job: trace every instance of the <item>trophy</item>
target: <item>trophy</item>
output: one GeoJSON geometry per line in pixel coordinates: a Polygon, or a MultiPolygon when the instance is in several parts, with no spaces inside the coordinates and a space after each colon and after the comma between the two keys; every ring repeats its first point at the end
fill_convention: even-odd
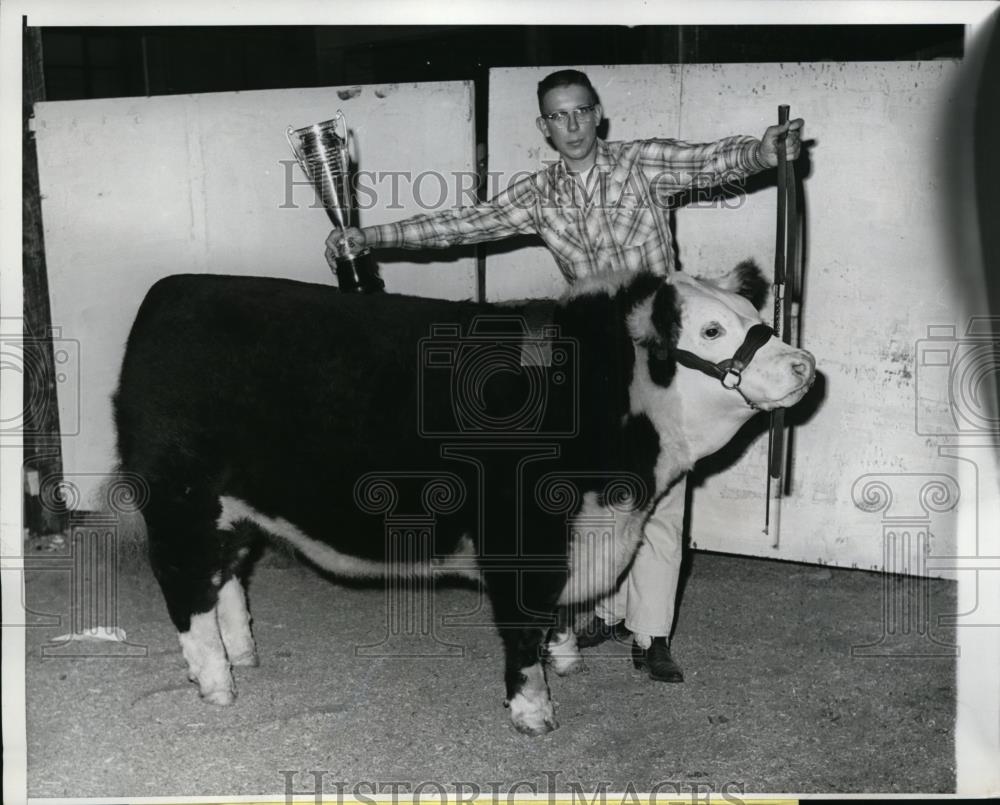
{"type": "Polygon", "coordinates": [[[349,134],[343,112],[339,110],[333,119],[300,129],[287,128],[286,136],[296,160],[316,190],[334,227],[339,229],[342,236],[336,247],[336,274],[341,292],[354,292],[359,290],[370,293],[384,290],[384,284],[378,274],[378,269],[369,249],[354,250],[347,240],[346,231],[352,224],[353,207],[350,180],[350,159],[348,142],[349,134]]]}

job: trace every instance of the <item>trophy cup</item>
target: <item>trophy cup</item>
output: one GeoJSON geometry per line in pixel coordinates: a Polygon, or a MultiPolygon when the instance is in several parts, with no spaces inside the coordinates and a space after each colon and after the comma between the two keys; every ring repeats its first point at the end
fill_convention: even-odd
{"type": "Polygon", "coordinates": [[[378,274],[378,269],[369,249],[353,250],[347,240],[346,231],[352,224],[353,208],[350,179],[351,158],[348,152],[348,132],[344,115],[339,109],[333,119],[300,129],[287,128],[286,135],[292,151],[301,168],[316,190],[333,225],[341,231],[342,237],[336,248],[336,274],[341,292],[354,292],[360,290],[367,293],[382,291],[385,285],[378,274]]]}

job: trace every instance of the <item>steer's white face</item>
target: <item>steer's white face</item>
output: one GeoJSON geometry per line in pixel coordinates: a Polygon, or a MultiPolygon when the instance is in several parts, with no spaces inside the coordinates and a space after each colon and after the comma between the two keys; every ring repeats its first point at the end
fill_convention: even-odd
{"type": "MultiPolygon", "coordinates": [[[[673,282],[681,301],[682,324],[677,346],[715,364],[732,357],[742,344],[749,328],[764,321],[749,300],[737,293],[724,289],[730,274],[716,282],[701,280],[679,273],[674,275],[673,282]]],[[[773,336],[757,352],[742,374],[740,389],[745,398],[764,411],[793,405],[801,399],[815,380],[815,360],[809,352],[789,346],[773,336]]],[[[695,372],[707,380],[706,393],[718,392],[730,395],[737,408],[748,405],[737,392],[721,388],[720,381],[695,370],[679,367],[678,373],[695,372]]]]}
{"type": "MultiPolygon", "coordinates": [[[[773,337],[759,349],[743,372],[739,391],[725,388],[719,379],[698,370],[679,365],[663,401],[651,399],[644,407],[657,419],[657,414],[669,414],[657,427],[662,433],[669,425],[670,411],[679,410],[681,415],[674,448],[682,446],[688,462],[692,463],[713,453],[725,445],[754,413],[793,405],[803,397],[815,380],[815,360],[809,352],[791,347],[773,337]]],[[[735,292],[742,274],[738,270],[710,283],[679,272],[669,278],[677,293],[681,310],[681,324],[677,346],[713,364],[731,358],[743,343],[749,328],[762,322],[759,312],[747,298],[735,292]]],[[[657,470],[664,479],[674,470],[665,466],[657,470]]],[[[641,315],[634,323],[650,321],[641,315]]]]}

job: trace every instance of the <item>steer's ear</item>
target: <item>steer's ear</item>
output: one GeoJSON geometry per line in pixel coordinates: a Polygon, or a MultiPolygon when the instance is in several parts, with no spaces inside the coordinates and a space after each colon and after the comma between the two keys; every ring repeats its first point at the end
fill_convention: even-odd
{"type": "Polygon", "coordinates": [[[747,259],[740,263],[736,267],[726,274],[712,280],[716,285],[725,290],[739,294],[749,300],[757,310],[761,310],[768,295],[769,286],[756,262],[751,259],[747,259]]]}
{"type": "Polygon", "coordinates": [[[676,360],[675,353],[680,331],[680,314],[679,301],[674,285],[665,282],[659,288],[653,298],[650,317],[652,333],[643,344],[647,349],[649,374],[653,382],[661,386],[668,386],[672,380],[676,369],[676,360]]]}
{"type": "Polygon", "coordinates": [[[658,385],[667,386],[672,380],[676,367],[675,352],[680,330],[680,311],[678,295],[673,285],[662,276],[644,272],[636,276],[618,295],[624,309],[627,332],[633,342],[646,351],[650,379],[658,385]]]}

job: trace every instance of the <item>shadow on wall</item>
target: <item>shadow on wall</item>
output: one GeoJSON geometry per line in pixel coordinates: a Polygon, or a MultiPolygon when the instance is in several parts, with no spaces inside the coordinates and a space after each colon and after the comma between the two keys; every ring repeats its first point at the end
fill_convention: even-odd
{"type": "MultiPolygon", "coordinates": [[[[1000,229],[995,225],[1000,218],[1000,200],[995,189],[1000,182],[1000,156],[995,145],[1000,141],[1000,98],[996,89],[1000,82],[1000,14],[998,10],[982,28],[970,45],[956,81],[955,102],[947,107],[939,125],[942,162],[947,185],[942,189],[941,220],[949,238],[955,282],[965,290],[966,310],[970,315],[1000,317],[1000,229]]],[[[997,400],[1000,396],[1000,368],[992,366],[995,385],[990,387],[996,396],[989,403],[994,423],[997,417],[997,400]]],[[[993,334],[1000,334],[1000,318],[993,318],[993,334]]],[[[962,334],[965,330],[965,322],[954,322],[962,334]]]]}
{"type": "Polygon", "coordinates": [[[455,262],[465,258],[476,258],[476,246],[453,246],[445,249],[425,249],[379,248],[375,254],[378,263],[388,263],[403,262],[423,265],[455,262]]]}
{"type": "MultiPolygon", "coordinates": [[[[756,440],[766,437],[770,421],[770,416],[758,414],[750,419],[740,430],[733,439],[717,452],[699,461],[689,476],[689,488],[703,485],[706,478],[725,471],[738,462],[756,440]]],[[[817,370],[815,383],[799,403],[785,411],[785,424],[790,430],[785,438],[794,443],[795,428],[806,424],[817,412],[827,396],[827,375],[817,370]]],[[[791,480],[794,472],[794,449],[790,449],[790,456],[785,475],[786,480],[791,480]]],[[[761,478],[762,488],[765,480],[763,474],[761,478]]]]}
{"type": "MultiPolygon", "coordinates": [[[[992,29],[987,36],[982,70],[979,79],[974,118],[973,139],[975,186],[987,303],[992,316],[1000,316],[1000,229],[995,225],[1000,218],[1000,202],[996,190],[1000,180],[1000,155],[996,146],[1000,141],[1000,96],[996,90],[1000,85],[1000,10],[993,14],[992,29]]],[[[997,385],[993,411],[995,415],[1000,397],[1000,370],[995,373],[997,385]]]]}

